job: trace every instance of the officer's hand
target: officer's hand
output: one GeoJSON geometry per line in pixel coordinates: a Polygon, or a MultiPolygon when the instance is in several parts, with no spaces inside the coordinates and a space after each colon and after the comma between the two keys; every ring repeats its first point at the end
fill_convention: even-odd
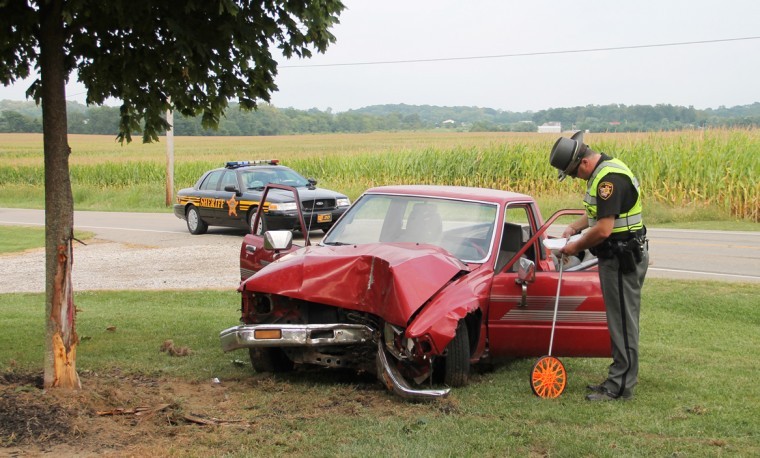
{"type": "Polygon", "coordinates": [[[576,234],[576,230],[569,226],[564,230],[564,231],[562,234],[562,238],[568,238],[576,234]]]}
{"type": "Polygon", "coordinates": [[[577,244],[576,242],[572,242],[567,244],[562,248],[559,250],[562,255],[567,256],[572,256],[576,255],[579,251],[577,248],[577,244]]]}

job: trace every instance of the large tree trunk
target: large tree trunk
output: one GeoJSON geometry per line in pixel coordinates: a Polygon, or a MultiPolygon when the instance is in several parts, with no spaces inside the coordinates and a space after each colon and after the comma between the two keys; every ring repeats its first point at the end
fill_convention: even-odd
{"type": "Polygon", "coordinates": [[[64,64],[64,35],[62,11],[62,0],[40,2],[41,25],[40,34],[40,56],[39,61],[42,85],[43,138],[44,142],[46,253],[46,347],[44,369],[44,387],[49,388],[56,387],[74,389],[81,388],[76,368],[76,350],[78,339],[75,328],[75,310],[71,275],[73,248],[73,201],[68,163],[70,150],[67,140],[67,127],[65,89],[66,72],[64,64]]]}

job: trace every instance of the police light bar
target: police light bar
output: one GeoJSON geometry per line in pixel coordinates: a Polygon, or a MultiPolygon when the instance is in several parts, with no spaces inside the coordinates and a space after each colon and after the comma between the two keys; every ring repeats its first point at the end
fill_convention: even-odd
{"type": "Polygon", "coordinates": [[[278,165],[280,160],[274,159],[269,160],[263,160],[241,161],[230,161],[226,162],[225,167],[228,168],[234,168],[253,165],[278,165]]]}

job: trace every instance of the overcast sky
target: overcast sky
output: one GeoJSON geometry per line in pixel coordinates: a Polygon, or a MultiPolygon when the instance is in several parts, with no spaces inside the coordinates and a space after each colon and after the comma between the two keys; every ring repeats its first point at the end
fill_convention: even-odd
{"type": "MultiPolygon", "coordinates": [[[[760,0],[581,0],[571,1],[549,0],[345,0],[346,8],[334,33],[338,41],[323,54],[308,60],[281,60],[277,82],[280,91],[273,94],[272,103],[279,107],[331,109],[335,112],[378,104],[396,104],[486,107],[518,112],[559,107],[611,104],[668,104],[690,106],[700,109],[750,104],[760,100],[760,0]],[[715,43],[579,52],[593,49],[624,48],[710,40],[715,43]],[[365,62],[418,61],[414,62],[356,65],[365,62]],[[715,40],[758,38],[732,41],[715,40]]],[[[23,100],[28,81],[7,88],[0,86],[0,99],[23,100]]],[[[67,88],[68,99],[84,102],[84,87],[73,82],[67,88]]]]}

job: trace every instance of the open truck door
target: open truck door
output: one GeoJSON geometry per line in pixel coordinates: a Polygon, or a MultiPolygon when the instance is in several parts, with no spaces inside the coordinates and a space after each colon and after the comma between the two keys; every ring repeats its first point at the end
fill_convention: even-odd
{"type": "Polygon", "coordinates": [[[272,183],[269,183],[264,189],[259,207],[249,227],[260,229],[245,235],[241,246],[240,263],[241,281],[246,279],[277,259],[303,247],[292,243],[293,237],[292,231],[267,231],[264,217],[267,208],[266,199],[270,189],[279,189],[292,192],[296,202],[300,225],[304,240],[304,246],[310,246],[309,233],[306,229],[298,190],[294,187],[272,183]]]}
{"type": "MultiPolygon", "coordinates": [[[[488,316],[489,348],[493,357],[537,357],[545,354],[549,344],[559,275],[557,262],[550,251],[544,248],[541,241],[548,236],[547,231],[561,216],[583,215],[583,210],[561,210],[553,215],[546,223],[540,226],[527,208],[527,223],[517,224],[509,221],[509,215],[506,211],[501,247],[512,247],[504,261],[498,260],[492,286],[488,316]],[[514,226],[519,226],[521,230],[514,230],[514,226]]],[[[569,269],[566,263],[559,300],[553,352],[556,356],[602,357],[611,355],[610,342],[603,299],[600,290],[598,273],[593,262],[588,262],[580,269],[569,269]]]]}

